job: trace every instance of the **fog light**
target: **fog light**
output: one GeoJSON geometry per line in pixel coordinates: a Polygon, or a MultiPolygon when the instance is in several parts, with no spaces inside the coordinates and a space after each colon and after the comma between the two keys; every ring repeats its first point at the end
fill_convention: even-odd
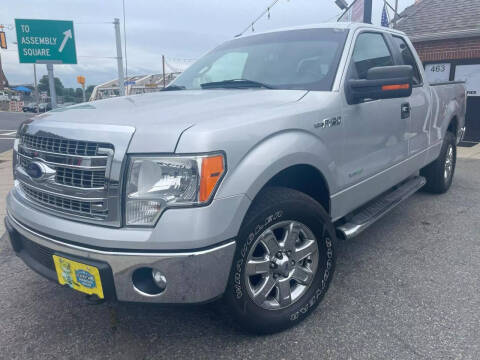
{"type": "Polygon", "coordinates": [[[160,271],[156,269],[152,269],[152,276],[155,283],[162,291],[165,290],[166,286],[167,286],[167,282],[166,278],[160,271]]]}
{"type": "Polygon", "coordinates": [[[132,276],[133,287],[136,292],[143,296],[157,296],[161,294],[165,291],[167,284],[166,277],[159,270],[148,267],[137,268],[133,273],[132,276]]]}

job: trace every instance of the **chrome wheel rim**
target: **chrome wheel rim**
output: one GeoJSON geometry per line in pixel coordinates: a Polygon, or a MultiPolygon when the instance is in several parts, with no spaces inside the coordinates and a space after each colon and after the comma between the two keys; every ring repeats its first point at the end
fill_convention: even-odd
{"type": "Polygon", "coordinates": [[[454,155],[453,146],[449,145],[446,156],[444,172],[444,178],[446,182],[449,180],[452,174],[453,170],[454,155]]]}
{"type": "Polygon", "coordinates": [[[274,310],[286,308],[300,299],[310,287],[314,279],[319,264],[318,244],[313,232],[304,224],[294,221],[283,221],[269,227],[256,239],[248,254],[245,266],[245,280],[247,291],[251,299],[259,306],[268,310],[274,310]]]}

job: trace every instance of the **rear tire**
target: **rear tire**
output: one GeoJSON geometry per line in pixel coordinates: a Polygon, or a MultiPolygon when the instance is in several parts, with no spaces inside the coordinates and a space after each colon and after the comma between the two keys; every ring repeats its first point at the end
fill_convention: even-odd
{"type": "Polygon", "coordinates": [[[457,147],[456,146],[456,138],[454,134],[450,132],[447,132],[445,137],[439,157],[433,162],[421,170],[420,174],[426,178],[427,182],[424,188],[425,191],[438,194],[446,193],[449,189],[452,183],[454,175],[456,164],[457,147]]]}
{"type": "Polygon", "coordinates": [[[305,194],[288,188],[272,187],[266,189],[256,198],[241,227],[237,240],[237,246],[225,298],[228,311],[241,326],[249,332],[265,334],[277,332],[298,324],[316,308],[328,289],[334,271],[335,261],[334,245],[336,241],[335,229],[329,216],[319,203],[305,194]]]}

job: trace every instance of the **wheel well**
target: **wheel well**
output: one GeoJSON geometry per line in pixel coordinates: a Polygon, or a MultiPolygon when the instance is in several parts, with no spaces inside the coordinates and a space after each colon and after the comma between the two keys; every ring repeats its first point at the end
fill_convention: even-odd
{"type": "Polygon", "coordinates": [[[447,131],[452,132],[457,138],[458,130],[458,121],[456,116],[454,117],[453,117],[449,124],[448,129],[447,131]]]}
{"type": "Polygon", "coordinates": [[[330,212],[330,195],[328,185],[323,175],[315,167],[308,165],[296,165],[285,169],[273,177],[264,187],[273,186],[279,186],[294,189],[302,192],[308,195],[320,203],[329,214],[330,212]]]}

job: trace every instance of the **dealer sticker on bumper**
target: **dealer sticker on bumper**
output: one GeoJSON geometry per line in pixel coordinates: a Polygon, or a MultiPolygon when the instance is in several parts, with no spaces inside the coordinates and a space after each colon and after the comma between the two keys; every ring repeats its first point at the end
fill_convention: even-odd
{"type": "Polygon", "coordinates": [[[104,296],[99,271],[96,267],[84,264],[55,255],[53,255],[58,280],[61,285],[67,285],[73,289],[91,295],[96,295],[103,300],[104,296]]]}

